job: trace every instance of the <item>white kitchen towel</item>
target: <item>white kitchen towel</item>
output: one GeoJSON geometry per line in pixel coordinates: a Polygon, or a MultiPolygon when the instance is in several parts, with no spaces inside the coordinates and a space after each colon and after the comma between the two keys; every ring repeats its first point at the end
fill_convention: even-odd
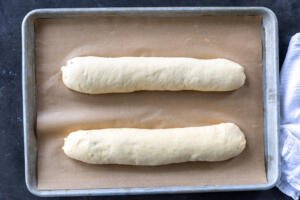
{"type": "Polygon", "coordinates": [[[281,176],[280,180],[276,186],[284,193],[292,197],[293,199],[298,200],[300,195],[300,33],[296,33],[291,39],[288,49],[288,51],[281,70],[280,85],[281,114],[281,131],[280,136],[281,158],[281,176]]]}

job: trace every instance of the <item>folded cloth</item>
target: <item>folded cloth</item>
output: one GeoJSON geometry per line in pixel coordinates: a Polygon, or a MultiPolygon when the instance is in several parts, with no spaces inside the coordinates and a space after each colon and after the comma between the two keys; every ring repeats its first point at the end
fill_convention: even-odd
{"type": "Polygon", "coordinates": [[[290,196],[294,199],[299,199],[300,193],[300,33],[297,33],[292,37],[289,45],[287,54],[283,65],[281,71],[280,83],[281,107],[281,131],[280,136],[281,158],[281,176],[280,180],[277,184],[277,187],[285,194],[290,196]]]}

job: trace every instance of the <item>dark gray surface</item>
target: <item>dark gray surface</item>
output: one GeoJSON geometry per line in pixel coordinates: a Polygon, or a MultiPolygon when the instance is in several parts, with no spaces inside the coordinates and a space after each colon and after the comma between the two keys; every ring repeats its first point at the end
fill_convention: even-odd
{"type": "MultiPolygon", "coordinates": [[[[31,195],[26,188],[24,178],[24,167],[22,125],[21,84],[21,22],[25,14],[31,10],[37,8],[79,7],[109,7],[116,6],[120,7],[133,6],[264,6],[273,10],[277,16],[279,24],[280,56],[280,64],[282,64],[290,37],[295,33],[300,30],[300,17],[298,14],[300,10],[300,1],[294,0],[287,1],[283,0],[271,1],[246,1],[248,0],[232,1],[228,0],[218,1],[205,0],[199,1],[191,0],[179,1],[173,1],[169,0],[165,1],[158,0],[154,1],[138,1],[134,0],[120,1],[114,1],[110,0],[104,1],[81,1],[77,0],[55,1],[10,1],[0,0],[0,100],[1,98],[0,111],[1,115],[0,122],[0,200],[29,199],[40,199],[31,195]]],[[[168,195],[157,195],[122,197],[80,197],[71,199],[174,199],[202,199],[206,200],[219,199],[243,199],[247,200],[284,199],[290,199],[276,189],[265,191],[242,192],[220,193],[192,194],[168,195]]],[[[55,199],[66,199],[64,198],[52,198],[55,199]]]]}

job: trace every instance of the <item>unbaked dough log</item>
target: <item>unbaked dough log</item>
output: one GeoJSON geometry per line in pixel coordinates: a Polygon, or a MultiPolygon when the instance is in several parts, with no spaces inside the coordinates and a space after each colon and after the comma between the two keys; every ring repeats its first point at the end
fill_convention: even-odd
{"type": "Polygon", "coordinates": [[[67,65],[62,67],[62,78],[65,85],[69,88],[78,92],[91,94],[112,93],[120,93],[144,90],[173,91],[185,90],[208,91],[229,91],[237,89],[243,85],[245,81],[245,77],[244,68],[240,65],[232,61],[225,59],[210,59],[204,60],[191,58],[169,57],[124,57],[116,58],[94,57],[75,57],[67,62],[67,65]]]}
{"type": "Polygon", "coordinates": [[[65,140],[63,148],[66,155],[74,159],[93,164],[113,164],[136,165],[146,165],[151,166],[185,162],[190,161],[222,161],[236,156],[242,152],[245,147],[246,143],[244,135],[238,127],[232,123],[223,123],[221,124],[208,126],[179,128],[159,129],[116,128],[106,129],[80,131],[72,132],[65,140]]]}

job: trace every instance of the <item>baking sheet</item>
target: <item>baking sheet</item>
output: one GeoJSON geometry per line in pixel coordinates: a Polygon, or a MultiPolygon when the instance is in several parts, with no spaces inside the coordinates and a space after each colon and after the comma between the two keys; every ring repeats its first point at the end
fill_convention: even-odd
{"type": "Polygon", "coordinates": [[[108,16],[95,18],[43,19],[37,20],[35,25],[36,33],[36,55],[37,101],[38,105],[37,118],[38,158],[38,189],[71,189],[94,188],[138,187],[213,185],[250,184],[266,183],[266,176],[264,164],[263,139],[263,110],[262,87],[261,42],[261,18],[256,16],[217,16],[163,17],[108,16]],[[109,165],[103,166],[89,165],[67,158],[62,151],[63,139],[71,130],[116,127],[160,128],[194,126],[212,124],[220,122],[235,122],[245,132],[247,139],[247,147],[241,155],[228,161],[213,163],[201,162],[178,164],[156,167],[140,167],[109,165]],[[85,95],[74,92],[64,87],[61,78],[60,67],[71,57],[84,55],[105,56],[176,56],[200,58],[214,58],[221,57],[230,59],[239,63],[245,67],[247,78],[246,85],[237,91],[222,93],[210,93],[186,91],[180,92],[138,92],[126,94],[85,95]]]}

